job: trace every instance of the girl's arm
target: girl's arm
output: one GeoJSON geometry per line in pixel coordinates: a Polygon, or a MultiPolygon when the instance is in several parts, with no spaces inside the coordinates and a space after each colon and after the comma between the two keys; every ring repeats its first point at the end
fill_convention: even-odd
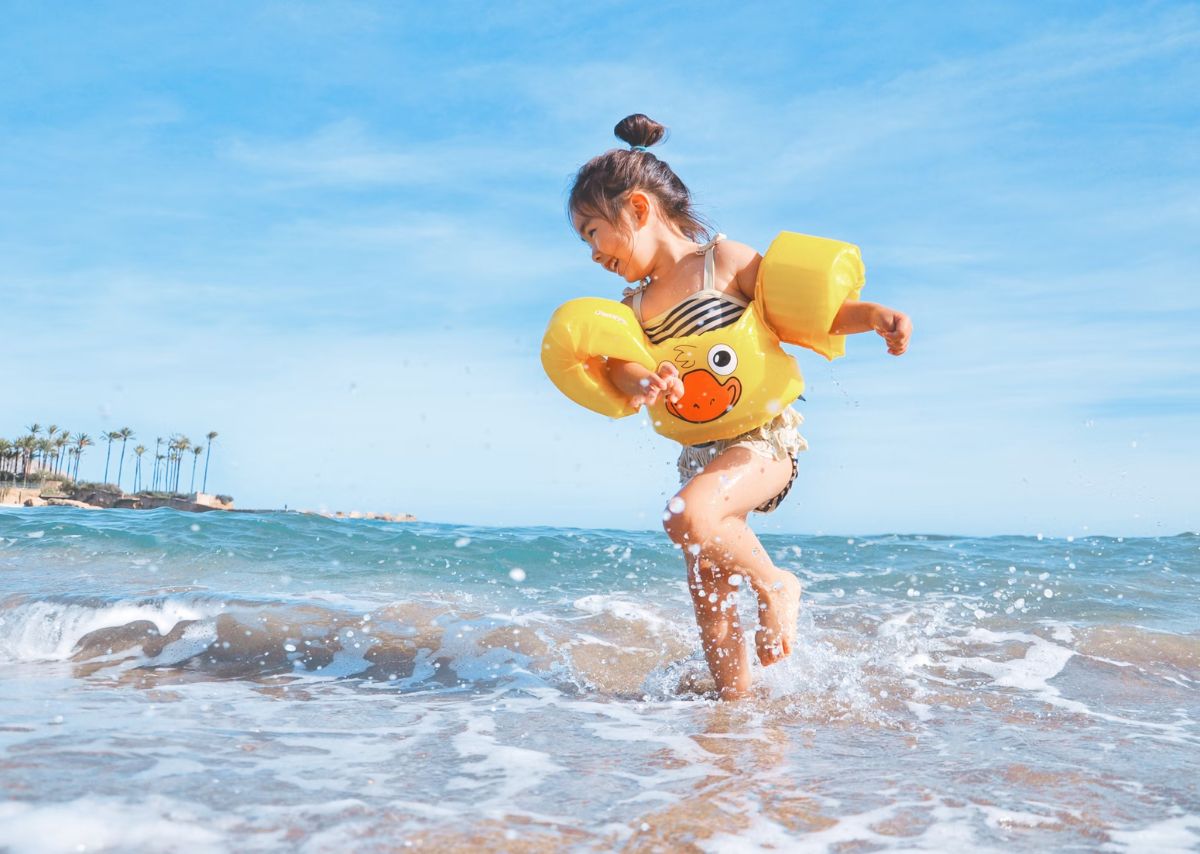
{"type": "Polygon", "coordinates": [[[873,303],[847,300],[841,307],[830,328],[830,334],[843,335],[859,333],[874,330],[886,340],[889,354],[900,356],[907,348],[912,331],[911,321],[903,312],[873,303]]]}
{"type": "MultiPolygon", "coordinates": [[[[664,363],[656,374],[637,363],[614,358],[607,358],[607,367],[610,379],[621,392],[628,397],[630,405],[636,409],[644,405],[649,406],[656,402],[660,394],[665,394],[673,402],[677,402],[682,396],[684,390],[676,368],[673,364],[664,363]]],[[[622,303],[632,308],[633,297],[623,298],[622,303]]]]}

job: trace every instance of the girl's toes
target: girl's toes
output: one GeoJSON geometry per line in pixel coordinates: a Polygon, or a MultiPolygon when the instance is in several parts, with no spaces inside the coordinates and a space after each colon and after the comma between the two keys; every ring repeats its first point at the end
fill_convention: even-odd
{"type": "Polygon", "coordinates": [[[780,642],[772,632],[760,629],[756,635],[756,645],[760,663],[764,666],[768,666],[782,659],[786,654],[780,642]]]}

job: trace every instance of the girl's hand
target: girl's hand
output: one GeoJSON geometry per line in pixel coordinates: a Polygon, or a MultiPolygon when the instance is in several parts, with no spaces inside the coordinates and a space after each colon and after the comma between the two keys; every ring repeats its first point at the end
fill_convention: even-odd
{"type": "Polygon", "coordinates": [[[674,365],[667,362],[660,365],[657,372],[651,372],[640,364],[616,359],[608,359],[610,378],[620,391],[627,395],[631,406],[638,408],[644,405],[651,405],[657,401],[660,395],[666,394],[671,401],[678,401],[684,390],[674,365]]]}
{"type": "Polygon", "coordinates": [[[637,407],[644,405],[649,406],[655,403],[660,395],[664,395],[673,403],[677,403],[684,393],[684,388],[675,365],[670,362],[664,362],[659,365],[657,373],[653,374],[648,373],[640,382],[644,391],[631,397],[631,404],[637,407]]]}
{"type": "Polygon", "coordinates": [[[889,354],[899,356],[906,351],[912,332],[912,323],[908,316],[902,312],[879,305],[872,317],[872,328],[886,340],[889,354]]]}

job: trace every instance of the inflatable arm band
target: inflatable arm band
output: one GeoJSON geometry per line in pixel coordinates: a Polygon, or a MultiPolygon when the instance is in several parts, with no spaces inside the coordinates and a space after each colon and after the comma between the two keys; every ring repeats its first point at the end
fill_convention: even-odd
{"type": "Polygon", "coordinates": [[[858,246],[849,243],[790,232],[781,232],[772,243],[760,264],[754,297],[766,321],[782,341],[808,348],[831,360],[845,354],[845,335],[831,335],[829,331],[840,308],[847,299],[857,299],[865,282],[865,271],[858,246]]]}
{"type": "Polygon", "coordinates": [[[643,332],[631,309],[622,303],[598,298],[578,298],[565,303],[556,310],[549,324],[543,341],[542,362],[545,371],[559,390],[576,403],[601,414],[615,418],[630,415],[636,411],[608,377],[607,357],[640,363],[652,372],[656,365],[643,332]]]}

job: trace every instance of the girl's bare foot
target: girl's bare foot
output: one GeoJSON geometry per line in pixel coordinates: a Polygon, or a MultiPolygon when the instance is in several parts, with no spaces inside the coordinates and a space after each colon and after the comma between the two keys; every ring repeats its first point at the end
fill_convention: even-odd
{"type": "Polygon", "coordinates": [[[760,593],[758,606],[759,626],[755,639],[759,660],[765,666],[776,663],[791,654],[796,633],[802,587],[798,579],[790,573],[781,571],[779,579],[767,590],[760,593]]]}

